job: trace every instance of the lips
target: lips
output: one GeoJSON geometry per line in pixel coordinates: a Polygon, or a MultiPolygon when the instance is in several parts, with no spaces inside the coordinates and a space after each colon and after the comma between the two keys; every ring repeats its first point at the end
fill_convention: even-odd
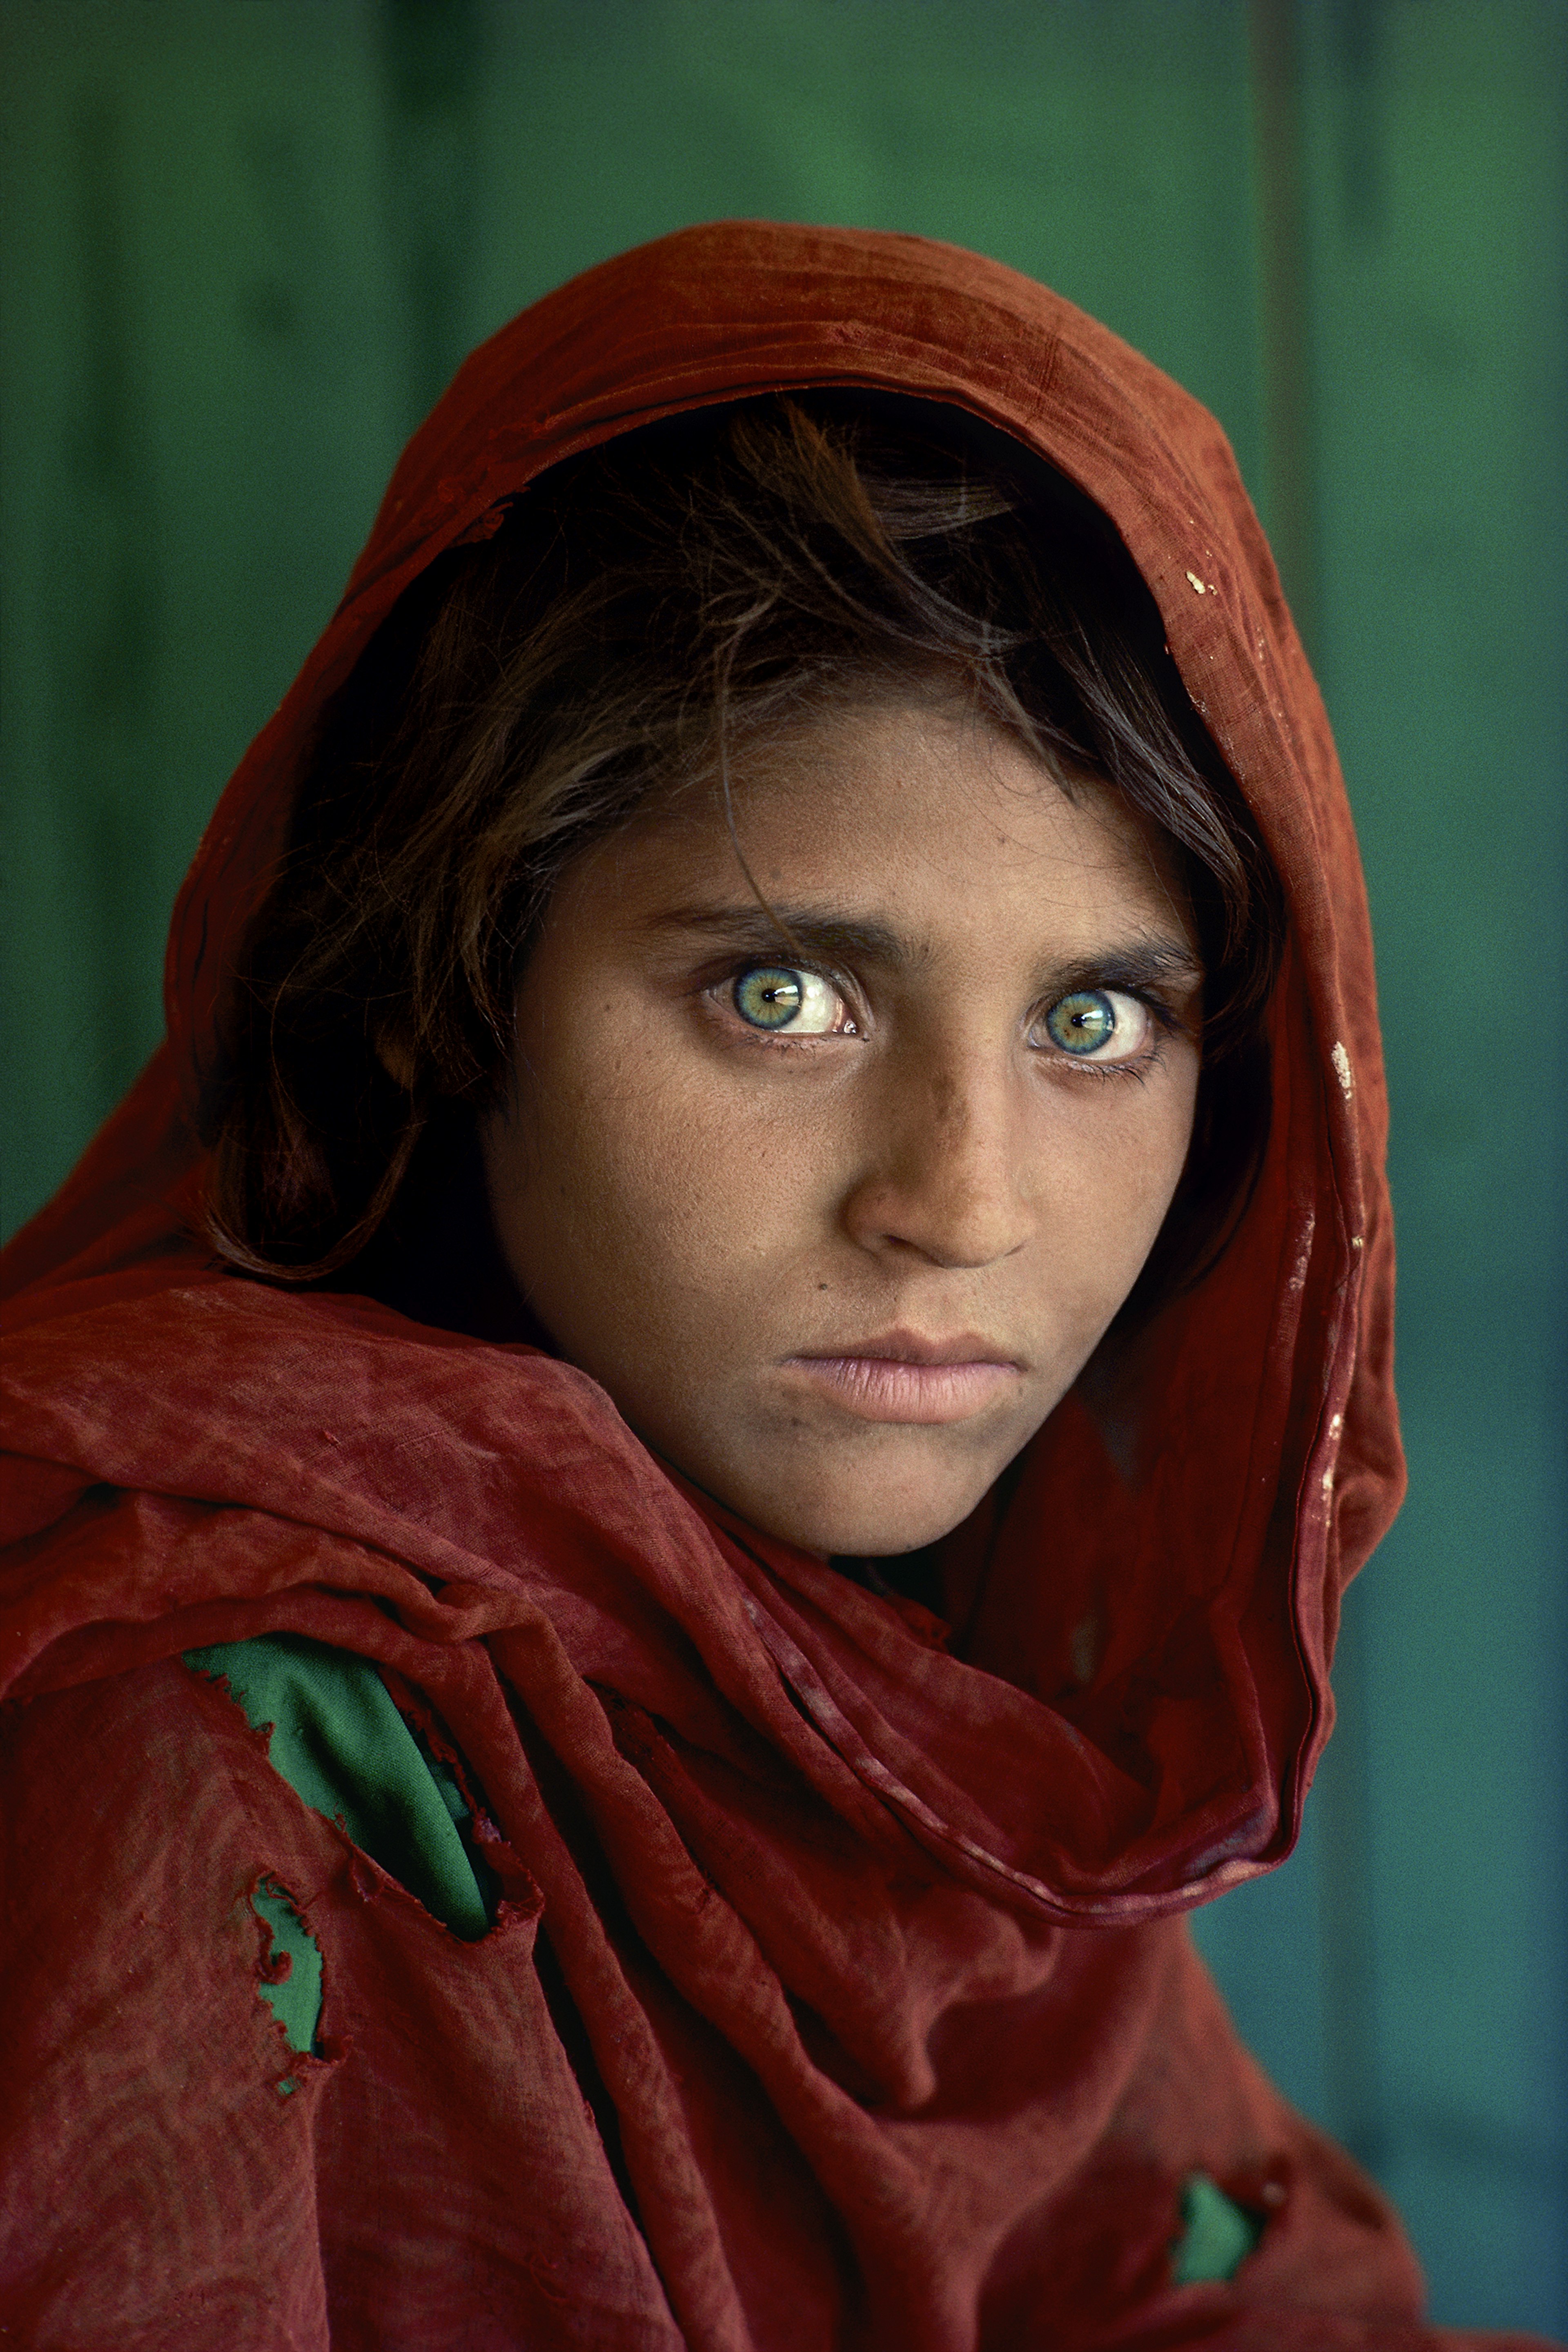
{"type": "Polygon", "coordinates": [[[879,1423],[914,1425],[942,1425],[970,1419],[1016,1391],[1023,1368],[994,1342],[969,1333],[940,1340],[900,1329],[831,1353],[795,1356],[786,1360],[784,1370],[858,1418],[879,1423]]]}

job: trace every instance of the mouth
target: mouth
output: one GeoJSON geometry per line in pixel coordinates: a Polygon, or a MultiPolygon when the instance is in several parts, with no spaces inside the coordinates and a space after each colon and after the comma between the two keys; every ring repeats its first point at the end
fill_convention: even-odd
{"type": "Polygon", "coordinates": [[[939,1340],[899,1329],[836,1351],[791,1356],[782,1367],[858,1418],[877,1423],[912,1425],[942,1425],[971,1419],[1016,1390],[1024,1368],[994,1342],[968,1333],[939,1340]]]}

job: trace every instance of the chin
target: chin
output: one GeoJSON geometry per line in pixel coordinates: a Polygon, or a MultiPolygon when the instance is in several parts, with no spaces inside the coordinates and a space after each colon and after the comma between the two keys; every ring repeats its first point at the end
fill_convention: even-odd
{"type": "Polygon", "coordinates": [[[967,1518],[984,1489],[920,1497],[868,1495],[862,1485],[858,1492],[838,1496],[818,1492],[794,1509],[774,1507],[756,1515],[758,1527],[808,1551],[855,1558],[891,1557],[918,1550],[941,1539],[967,1518]]]}

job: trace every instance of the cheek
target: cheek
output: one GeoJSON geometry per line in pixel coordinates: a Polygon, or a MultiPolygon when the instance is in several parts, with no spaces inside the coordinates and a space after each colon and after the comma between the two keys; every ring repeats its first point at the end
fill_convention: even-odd
{"type": "Polygon", "coordinates": [[[712,1085],[656,1047],[627,1055],[605,1049],[597,1034],[572,1034],[557,1026],[547,1047],[536,1045],[514,1113],[497,1136],[491,1157],[492,1199],[506,1254],[559,1345],[600,1362],[605,1346],[661,1349],[703,1323],[706,1298],[735,1298],[757,1256],[766,1205],[777,1189],[759,1180],[754,1153],[711,1102],[712,1085]]]}
{"type": "Polygon", "coordinates": [[[567,1050],[535,1066],[516,1115],[517,1155],[528,1171],[515,1203],[514,1221],[521,1228],[526,1210],[539,1221],[532,1252],[546,1260],[566,1234],[574,1236],[571,1255],[554,1268],[559,1276],[570,1279],[583,1255],[629,1255],[651,1223],[667,1221],[680,1181],[670,1163],[668,1107],[659,1088],[637,1084],[634,1071],[564,1042],[567,1050]]]}
{"type": "Polygon", "coordinates": [[[1123,1181],[1127,1188],[1131,1215],[1156,1230],[1170,1205],[1184,1168],[1193,1133],[1196,1092],[1196,1057],[1192,1055],[1189,1066],[1174,1072],[1141,1130],[1137,1150],[1127,1153],[1123,1181]]]}
{"type": "Polygon", "coordinates": [[[1136,1152],[1128,1152],[1124,1181],[1128,1187],[1129,1215],[1146,1229],[1146,1241],[1151,1244],[1168,1210],[1181,1179],[1190,1148],[1195,1113],[1199,1061],[1196,1052],[1184,1047],[1161,1070],[1159,1085],[1142,1126],[1136,1152]]]}
{"type": "Polygon", "coordinates": [[[1161,1229],[1179,1183],[1190,1145],[1196,1097],[1197,1055],[1185,1051],[1142,1086],[1128,1082],[1125,1101],[1114,1106],[1095,1106],[1097,1116],[1084,1123],[1073,1139],[1069,1167],[1054,1215],[1053,1256],[1058,1266],[1075,1259],[1098,1312],[1114,1312],[1129,1292],[1161,1229]],[[1084,1234],[1093,1235],[1093,1253],[1086,1259],[1080,1255],[1084,1234]]]}
{"type": "Polygon", "coordinates": [[[1161,1117],[1151,1120],[1142,1166],[1142,1175],[1133,1213],[1142,1236],[1132,1276],[1135,1280],[1164,1223],[1183,1177],[1190,1152],[1196,1108],[1199,1060],[1196,1052],[1184,1052],[1172,1076],[1172,1082],[1160,1106],[1161,1117]]]}

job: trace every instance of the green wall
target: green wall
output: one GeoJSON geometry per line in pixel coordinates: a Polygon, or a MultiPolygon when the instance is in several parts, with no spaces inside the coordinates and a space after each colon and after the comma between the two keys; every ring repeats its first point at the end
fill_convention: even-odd
{"type": "Polygon", "coordinates": [[[1564,696],[1568,6],[1552,0],[123,0],[3,6],[8,309],[4,350],[4,667],[9,898],[4,929],[5,1225],[42,1201],[158,1036],[161,937],[176,882],[218,788],[330,611],[401,440],[470,342],[565,274],[682,221],[737,213],[905,227],[972,244],[1053,283],[1157,359],[1218,411],[1282,549],[1338,729],[1370,871],[1390,1056],[1411,1506],[1351,1603],[1338,1679],[1344,1714],[1293,1863],[1203,1916],[1200,1935],[1248,2037],[1294,2097],[1352,2143],[1403,2202],[1446,2320],[1568,2328],[1568,1752],[1564,1543],[1564,696]]]}

